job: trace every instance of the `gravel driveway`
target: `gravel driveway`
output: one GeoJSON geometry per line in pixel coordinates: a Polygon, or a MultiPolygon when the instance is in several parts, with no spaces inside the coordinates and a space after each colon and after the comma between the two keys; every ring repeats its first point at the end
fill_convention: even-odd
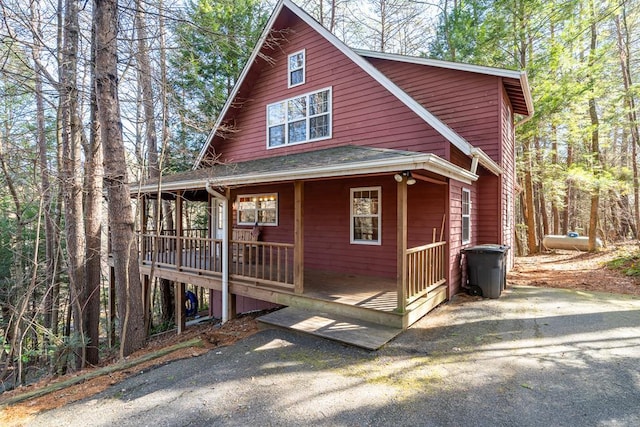
{"type": "Polygon", "coordinates": [[[598,426],[640,426],[640,299],[627,296],[519,286],[510,288],[497,300],[484,300],[462,296],[439,308],[376,353],[281,330],[265,330],[234,345],[141,373],[87,400],[44,413],[28,422],[34,426],[246,426],[295,426],[306,425],[333,426],[598,426]]]}

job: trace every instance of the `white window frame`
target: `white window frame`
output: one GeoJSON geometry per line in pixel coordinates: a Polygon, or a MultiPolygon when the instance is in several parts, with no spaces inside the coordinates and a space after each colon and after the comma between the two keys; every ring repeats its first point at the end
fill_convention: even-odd
{"type": "Polygon", "coordinates": [[[471,193],[470,189],[464,188],[462,189],[461,206],[461,236],[462,244],[467,244],[471,242],[471,204],[472,206],[471,197],[471,193]],[[467,219],[466,224],[467,229],[466,231],[467,237],[465,240],[465,219],[467,219]],[[466,197],[467,200],[465,200],[465,195],[466,197]],[[466,214],[465,211],[465,206],[466,208],[466,214]]]}
{"type": "Polygon", "coordinates": [[[301,50],[288,55],[287,62],[288,88],[299,86],[306,83],[306,49],[301,50]],[[292,73],[302,70],[302,81],[294,84],[292,84],[292,77],[291,79],[292,73]],[[302,64],[299,66],[292,67],[291,59],[296,56],[302,54],[302,64]]]}
{"type": "Polygon", "coordinates": [[[277,148],[323,140],[332,138],[332,87],[327,87],[315,91],[303,94],[273,103],[267,105],[266,110],[266,149],[276,149],[277,148]],[[291,119],[288,114],[289,108],[289,102],[303,97],[305,98],[306,108],[304,120],[306,121],[306,132],[304,140],[293,142],[289,142],[289,130],[290,124],[300,122],[302,118],[291,119]],[[320,114],[310,114],[309,101],[312,96],[323,92],[327,92],[327,111],[320,114]],[[313,138],[310,137],[311,128],[310,125],[311,119],[322,116],[326,116],[328,124],[328,134],[324,136],[313,138]],[[284,126],[284,141],[281,145],[270,146],[270,128],[277,126],[284,126]],[[270,117],[269,112],[270,108],[279,106],[283,108],[284,113],[283,120],[270,123],[270,117]]]}
{"type": "MultiPolygon", "coordinates": [[[[259,194],[241,194],[236,197],[236,221],[237,225],[247,225],[252,226],[256,224],[255,221],[251,222],[241,221],[241,211],[245,211],[240,208],[241,198],[249,198],[256,202],[262,198],[268,198],[275,197],[275,222],[257,222],[258,226],[278,226],[279,218],[278,212],[279,210],[279,200],[278,193],[261,193],[259,194]]],[[[268,209],[260,209],[257,204],[253,208],[256,220],[259,218],[259,211],[268,209]]]]}
{"type": "Polygon", "coordinates": [[[382,186],[377,186],[375,187],[366,187],[350,188],[350,244],[375,245],[382,245],[382,186]],[[355,232],[354,221],[355,217],[354,212],[354,196],[356,192],[360,192],[363,191],[376,191],[378,194],[378,210],[376,215],[360,215],[357,217],[363,217],[378,218],[378,223],[377,232],[378,236],[378,240],[365,240],[355,239],[354,232],[355,232]]]}

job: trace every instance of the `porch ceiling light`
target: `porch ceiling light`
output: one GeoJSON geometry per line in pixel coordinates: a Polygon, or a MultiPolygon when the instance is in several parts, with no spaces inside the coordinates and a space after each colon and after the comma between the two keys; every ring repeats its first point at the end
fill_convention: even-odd
{"type": "Polygon", "coordinates": [[[416,183],[416,181],[413,177],[410,171],[403,171],[402,174],[398,173],[394,175],[394,179],[399,183],[403,181],[402,180],[406,178],[407,182],[407,185],[412,185],[416,183]]]}

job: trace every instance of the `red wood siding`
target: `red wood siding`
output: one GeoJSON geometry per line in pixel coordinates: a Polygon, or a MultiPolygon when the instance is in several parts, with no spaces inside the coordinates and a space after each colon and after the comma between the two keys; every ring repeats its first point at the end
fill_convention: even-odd
{"type": "Polygon", "coordinates": [[[476,186],[478,195],[477,200],[477,215],[476,219],[477,229],[477,237],[476,242],[479,244],[501,244],[500,235],[501,214],[500,207],[500,178],[486,171],[482,168],[479,168],[480,177],[477,182],[476,186]]]}
{"type": "MultiPolygon", "coordinates": [[[[396,183],[391,174],[375,177],[306,182],[304,186],[304,218],[305,266],[309,268],[346,273],[390,277],[396,277],[396,183]],[[382,245],[350,244],[350,188],[373,187],[382,187],[382,245]]],[[[446,211],[447,186],[419,181],[408,188],[408,247],[423,245],[432,242],[433,229],[436,229],[436,240],[439,239],[443,216],[446,211]]],[[[248,187],[233,191],[233,199],[238,194],[278,193],[279,213],[279,226],[262,226],[262,241],[293,243],[293,184],[288,183],[279,185],[248,187]]]]}
{"type": "Polygon", "coordinates": [[[504,172],[501,178],[501,198],[500,202],[501,222],[502,233],[501,238],[502,243],[511,247],[507,257],[507,269],[510,270],[513,265],[515,250],[515,197],[516,193],[515,188],[516,179],[515,140],[515,129],[513,121],[513,111],[505,91],[502,98],[501,118],[502,148],[502,167],[504,172]]]}
{"type": "Polygon", "coordinates": [[[463,168],[463,169],[470,170],[472,162],[471,158],[463,153],[455,146],[451,146],[450,157],[449,161],[454,164],[463,168]]]}
{"type": "MultiPolygon", "coordinates": [[[[236,314],[246,313],[254,311],[267,310],[279,307],[279,305],[264,301],[242,296],[236,296],[236,314]]],[[[222,318],[222,295],[221,291],[213,290],[213,297],[211,301],[213,316],[217,318],[222,318]]]]}
{"type": "MultiPolygon", "coordinates": [[[[284,243],[293,243],[293,215],[294,209],[293,184],[280,184],[276,185],[264,185],[234,189],[231,195],[231,199],[234,205],[239,195],[263,194],[274,193],[278,193],[278,226],[272,226],[269,225],[261,226],[261,240],[284,243]]],[[[237,212],[234,208],[233,215],[233,226],[241,228],[253,228],[249,226],[237,226],[237,212]]]]}
{"type": "Polygon", "coordinates": [[[461,255],[461,250],[477,243],[478,229],[477,210],[478,204],[478,198],[476,189],[472,186],[454,180],[450,180],[449,189],[449,235],[448,239],[449,243],[449,275],[448,279],[449,289],[449,297],[459,292],[461,285],[461,275],[462,271],[460,267],[461,255]],[[462,245],[462,192],[463,188],[471,190],[471,242],[467,245],[462,245]]]}
{"type": "Polygon", "coordinates": [[[215,138],[214,143],[215,151],[222,154],[221,160],[236,162],[350,144],[433,153],[444,156],[447,143],[445,139],[352,61],[302,21],[293,17],[290,22],[289,42],[283,43],[282,48],[271,53],[272,65],[265,65],[255,79],[245,83],[251,86],[251,92],[241,104],[242,108],[232,108],[226,120],[237,129],[228,139],[215,138]],[[321,89],[331,87],[333,92],[332,126],[332,139],[266,150],[266,105],[321,89]],[[287,88],[287,55],[306,48],[306,83],[291,89],[287,88]]]}
{"type": "Polygon", "coordinates": [[[502,96],[501,81],[499,77],[409,63],[370,58],[370,62],[385,74],[396,84],[437,117],[474,146],[483,150],[496,162],[500,162],[499,128],[500,124],[500,100],[502,96]]]}

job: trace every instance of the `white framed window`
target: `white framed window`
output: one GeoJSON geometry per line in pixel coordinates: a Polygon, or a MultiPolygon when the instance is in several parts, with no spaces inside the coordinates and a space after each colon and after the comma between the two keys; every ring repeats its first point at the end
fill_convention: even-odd
{"type": "Polygon", "coordinates": [[[265,194],[239,195],[236,200],[237,206],[237,224],[240,225],[269,225],[276,226],[278,223],[278,193],[269,193],[265,194]]]}
{"type": "Polygon", "coordinates": [[[350,231],[352,244],[381,245],[381,187],[367,187],[365,188],[351,188],[351,205],[350,212],[351,222],[350,231]]]}
{"type": "Polygon", "coordinates": [[[271,148],[331,138],[332,128],[331,124],[332,94],[332,88],[326,88],[321,90],[267,105],[267,149],[271,148]]]}
{"type": "Polygon", "coordinates": [[[470,243],[471,239],[471,193],[469,189],[463,188],[462,191],[462,243],[466,244],[470,243]]]}
{"type": "Polygon", "coordinates": [[[289,88],[304,84],[305,82],[305,51],[304,49],[295,53],[288,55],[288,86],[289,88]]]}

